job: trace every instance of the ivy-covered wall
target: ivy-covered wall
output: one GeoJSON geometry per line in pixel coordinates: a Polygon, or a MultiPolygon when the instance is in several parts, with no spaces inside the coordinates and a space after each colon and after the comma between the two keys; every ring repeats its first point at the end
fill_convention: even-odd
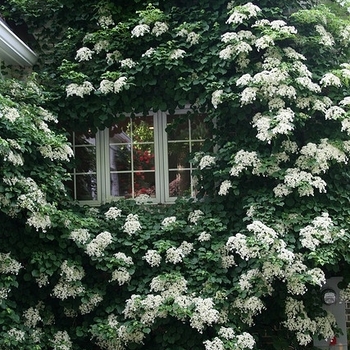
{"type": "Polygon", "coordinates": [[[0,150],[1,154],[0,210],[2,222],[0,258],[0,349],[265,349],[310,348],[314,337],[331,339],[338,332],[333,315],[324,312],[319,299],[321,287],[328,276],[344,276],[341,300],[349,299],[349,141],[349,49],[350,27],[345,4],[306,2],[260,1],[256,3],[241,1],[166,1],[150,3],[142,1],[30,1],[8,0],[2,6],[3,15],[19,24],[25,20],[34,40],[31,44],[39,55],[36,73],[25,82],[5,81],[1,86],[0,150]],[[146,113],[150,110],[172,111],[188,103],[195,112],[205,113],[213,135],[201,152],[192,155],[198,181],[198,199],[181,198],[174,206],[149,206],[144,195],[134,201],[120,201],[93,208],[79,206],[70,200],[63,185],[67,175],[65,166],[73,154],[65,138],[66,131],[104,128],[127,113],[146,113]]]}

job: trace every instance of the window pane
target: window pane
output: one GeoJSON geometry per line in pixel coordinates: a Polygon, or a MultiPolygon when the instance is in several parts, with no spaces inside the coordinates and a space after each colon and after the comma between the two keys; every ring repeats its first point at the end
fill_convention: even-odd
{"type": "Polygon", "coordinates": [[[191,126],[191,139],[194,140],[204,140],[208,138],[209,138],[209,132],[207,127],[204,121],[204,116],[200,115],[196,115],[190,122],[191,126]]]}
{"type": "Polygon", "coordinates": [[[74,139],[75,145],[91,145],[95,146],[96,142],[95,136],[89,133],[83,134],[85,133],[74,133],[74,139]]]}
{"type": "Polygon", "coordinates": [[[76,170],[77,172],[81,172],[96,171],[96,151],[95,147],[88,147],[82,146],[80,147],[76,147],[75,150],[75,160],[76,170]]]}
{"type": "Polygon", "coordinates": [[[143,143],[141,142],[153,143],[154,141],[154,131],[153,116],[148,116],[144,117],[138,117],[132,120],[133,126],[132,125],[133,133],[133,141],[136,143],[143,143]]]}
{"type": "Polygon", "coordinates": [[[116,170],[120,171],[131,170],[131,152],[130,145],[110,145],[110,170],[116,170]]]}
{"type": "Polygon", "coordinates": [[[111,196],[130,198],[134,198],[142,194],[147,194],[152,197],[155,197],[156,192],[155,189],[155,172],[134,172],[134,188],[132,188],[132,173],[116,173],[112,172],[110,177],[111,181],[111,196]]]}
{"type": "Polygon", "coordinates": [[[125,120],[119,121],[115,124],[110,127],[109,132],[109,143],[112,144],[130,143],[131,141],[131,130],[130,117],[125,120]]]}
{"type": "Polygon", "coordinates": [[[187,170],[185,171],[169,171],[169,193],[170,197],[174,197],[182,195],[190,195],[191,193],[190,173],[191,172],[187,170]]]}
{"type": "Polygon", "coordinates": [[[96,174],[86,174],[82,175],[77,175],[75,176],[76,184],[76,199],[79,200],[97,200],[97,193],[96,178],[96,174]]]}
{"type": "Polygon", "coordinates": [[[167,130],[168,140],[188,140],[189,138],[189,123],[187,119],[185,121],[181,120],[184,116],[169,116],[171,115],[167,116],[167,130]]]}
{"type": "Polygon", "coordinates": [[[191,153],[199,152],[203,150],[203,142],[193,142],[191,145],[191,153]]]}
{"type": "Polygon", "coordinates": [[[140,195],[141,194],[146,194],[152,197],[155,197],[156,193],[155,186],[155,173],[153,172],[136,172],[135,175],[135,184],[134,186],[135,190],[134,197],[136,197],[140,195]]]}
{"type": "Polygon", "coordinates": [[[110,159],[111,196],[134,197],[140,194],[148,194],[154,196],[155,192],[155,187],[154,134],[153,116],[130,118],[122,124],[118,123],[110,133],[109,145],[110,151],[110,159]]]}
{"type": "Polygon", "coordinates": [[[131,197],[132,189],[132,178],[131,173],[114,173],[114,172],[110,174],[110,182],[111,180],[110,192],[111,196],[124,197],[129,198],[131,197]]]}
{"type": "Polygon", "coordinates": [[[189,144],[187,143],[177,142],[179,143],[169,143],[168,146],[168,163],[169,169],[177,169],[188,168],[189,166],[189,144]]]}
{"type": "Polygon", "coordinates": [[[138,145],[134,146],[134,151],[133,155],[134,161],[134,169],[137,170],[154,170],[155,165],[154,164],[154,147],[153,145],[149,145],[141,144],[143,145],[138,145]]]}
{"type": "Polygon", "coordinates": [[[71,173],[72,179],[67,185],[72,191],[72,195],[75,200],[97,200],[97,188],[96,173],[97,169],[96,164],[96,138],[89,132],[85,133],[72,133],[74,157],[74,171],[71,173]]]}

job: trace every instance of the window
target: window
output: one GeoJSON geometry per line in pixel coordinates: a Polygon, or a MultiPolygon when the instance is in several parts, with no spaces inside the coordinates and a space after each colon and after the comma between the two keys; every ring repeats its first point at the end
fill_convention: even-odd
{"type": "Polygon", "coordinates": [[[190,154],[201,150],[203,143],[208,137],[208,131],[203,120],[203,116],[190,114],[188,109],[178,111],[173,115],[162,112],[151,113],[147,116],[128,117],[106,129],[93,134],[74,133],[72,143],[76,161],[76,167],[72,173],[72,180],[70,186],[75,200],[88,204],[98,204],[121,198],[134,198],[146,193],[154,203],[165,203],[174,201],[178,196],[187,195],[194,195],[194,180],[192,176],[193,167],[189,160],[190,154]]]}

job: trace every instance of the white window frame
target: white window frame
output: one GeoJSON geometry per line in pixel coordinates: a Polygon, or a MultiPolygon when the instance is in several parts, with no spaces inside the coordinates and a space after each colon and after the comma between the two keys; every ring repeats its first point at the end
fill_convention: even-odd
{"type": "MultiPolygon", "coordinates": [[[[188,115],[192,110],[188,107],[174,111],[176,113],[160,112],[162,111],[150,112],[146,116],[153,116],[154,136],[154,152],[155,180],[156,196],[149,199],[150,203],[156,203],[169,204],[173,203],[178,197],[170,196],[169,189],[169,170],[177,170],[175,169],[169,169],[168,158],[168,148],[169,142],[166,130],[167,124],[167,117],[170,115],[188,115]]],[[[110,186],[111,182],[110,177],[111,175],[110,170],[109,127],[102,130],[98,130],[95,135],[96,167],[96,176],[97,198],[90,200],[77,200],[83,205],[98,205],[124,198],[124,196],[112,196],[110,186]]],[[[191,174],[194,168],[190,162],[189,168],[185,168],[184,171],[190,171],[190,177],[191,195],[195,196],[194,187],[194,180],[191,174]]],[[[172,142],[188,142],[191,153],[192,141],[191,137],[192,135],[191,124],[189,121],[189,139],[183,140],[169,141],[172,142]]],[[[77,173],[74,168],[72,175],[82,174],[83,173],[77,173]]],[[[75,139],[73,136],[73,149],[75,149],[75,139]]],[[[135,115],[142,118],[145,115],[135,115]]],[[[196,140],[196,142],[203,142],[204,140],[196,140]]],[[[74,191],[76,191],[76,186],[73,184],[74,191]]],[[[134,174],[132,168],[130,173],[134,174]]],[[[72,176],[74,182],[76,177],[72,176]]],[[[131,185],[134,186],[134,180],[131,185]]],[[[73,197],[76,198],[76,192],[73,197]]]]}

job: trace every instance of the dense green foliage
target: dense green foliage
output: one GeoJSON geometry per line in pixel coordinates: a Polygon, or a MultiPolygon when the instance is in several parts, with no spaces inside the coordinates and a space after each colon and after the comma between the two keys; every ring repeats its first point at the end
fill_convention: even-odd
{"type": "Polygon", "coordinates": [[[324,311],[317,297],[326,277],[340,275],[344,277],[342,299],[349,300],[349,177],[348,160],[350,151],[349,94],[349,54],[350,24],[335,2],[325,5],[314,2],[259,1],[259,6],[243,1],[175,0],[150,3],[143,1],[56,1],[8,0],[1,13],[19,25],[24,19],[32,36],[32,45],[40,56],[35,77],[44,88],[38,88],[31,77],[26,83],[5,80],[1,88],[0,151],[4,158],[1,163],[0,206],[3,231],[0,236],[0,349],[7,349],[250,349],[300,349],[311,345],[313,337],[332,338],[336,329],[334,319],[324,311]],[[71,153],[63,135],[66,130],[82,130],[107,127],[124,113],[146,113],[150,110],[171,111],[188,104],[195,113],[204,111],[214,136],[201,153],[192,155],[197,166],[199,200],[180,199],[174,206],[151,206],[139,201],[122,201],[95,208],[83,208],[68,201],[63,186],[66,176],[64,167],[71,153]]]}

